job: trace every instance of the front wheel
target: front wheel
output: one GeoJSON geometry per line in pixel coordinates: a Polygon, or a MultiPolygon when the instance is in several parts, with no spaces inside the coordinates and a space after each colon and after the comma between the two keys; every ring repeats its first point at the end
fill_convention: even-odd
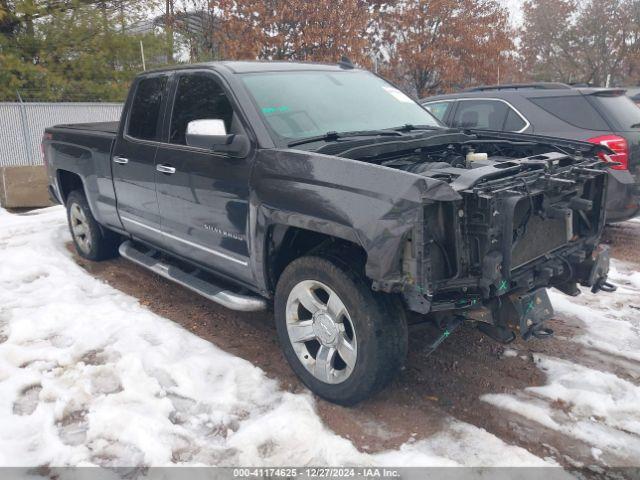
{"type": "Polygon", "coordinates": [[[275,299],[275,312],[277,332],[286,358],[297,375],[313,392],[330,401],[344,405],[352,405],[381,390],[404,364],[407,351],[407,326],[404,310],[398,299],[374,293],[367,284],[362,275],[338,259],[309,256],[295,260],[285,269],[278,282],[275,299]]]}

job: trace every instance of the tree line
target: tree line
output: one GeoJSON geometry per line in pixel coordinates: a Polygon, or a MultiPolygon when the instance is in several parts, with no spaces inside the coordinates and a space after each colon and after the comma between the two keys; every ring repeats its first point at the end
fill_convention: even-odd
{"type": "Polygon", "coordinates": [[[521,46],[519,52],[522,64],[520,68],[524,75],[541,80],[591,84],[597,86],[636,86],[640,81],[640,0],[527,0],[523,7],[524,20],[520,33],[521,46]]]}
{"type": "Polygon", "coordinates": [[[640,60],[640,0],[525,0],[522,26],[516,27],[509,22],[509,11],[495,0],[251,0],[0,0],[0,101],[31,100],[54,101],[122,101],[132,78],[142,70],[173,63],[233,59],[287,60],[335,62],[344,55],[357,64],[378,72],[417,97],[483,84],[538,80],[620,85],[636,84],[640,60]]]}

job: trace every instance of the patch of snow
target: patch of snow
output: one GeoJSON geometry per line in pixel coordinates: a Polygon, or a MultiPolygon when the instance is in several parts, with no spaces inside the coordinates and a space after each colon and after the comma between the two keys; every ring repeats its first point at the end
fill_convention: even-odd
{"type": "Polygon", "coordinates": [[[510,348],[506,348],[503,353],[502,356],[508,358],[518,357],[518,351],[514,349],[510,348]]]}
{"type": "Polygon", "coordinates": [[[598,419],[603,423],[618,430],[637,435],[640,442],[640,387],[618,377],[611,373],[592,369],[573,363],[561,360],[540,356],[536,360],[539,367],[548,374],[549,385],[529,388],[530,391],[550,400],[562,400],[573,418],[598,419]]]}
{"type": "Polygon", "coordinates": [[[634,466],[640,456],[640,386],[606,370],[621,370],[634,379],[640,378],[640,313],[634,306],[639,306],[640,292],[639,277],[629,265],[613,260],[609,279],[620,288],[613,294],[602,292],[596,295],[584,290],[581,296],[571,297],[555,292],[549,292],[555,312],[581,320],[580,332],[570,340],[583,344],[591,358],[603,360],[596,369],[549,356],[533,355],[537,366],[547,374],[547,385],[529,388],[512,394],[485,394],[480,399],[498,407],[524,417],[550,429],[592,445],[591,455],[599,462],[604,455],[623,466],[634,466]]]}
{"type": "Polygon", "coordinates": [[[426,459],[425,454],[441,459],[452,459],[442,465],[475,467],[480,466],[492,466],[496,467],[513,465],[548,466],[557,465],[552,461],[546,461],[534,456],[521,448],[507,445],[500,439],[484,430],[468,424],[456,421],[451,421],[445,430],[427,439],[404,444],[398,451],[378,454],[376,458],[380,464],[391,466],[423,466],[426,459]]]}
{"type": "Polygon", "coordinates": [[[627,278],[627,279],[631,285],[632,284],[636,289],[640,289],[640,272],[635,272],[630,275],[627,278]]]}
{"type": "Polygon", "coordinates": [[[560,426],[553,418],[551,412],[547,404],[530,397],[523,397],[519,395],[501,394],[486,394],[481,397],[481,400],[485,401],[499,408],[513,412],[553,430],[559,430],[560,426]]]}
{"type": "Polygon", "coordinates": [[[12,215],[0,209],[0,426],[0,466],[69,465],[136,466],[183,464],[233,466],[332,465],[439,466],[550,465],[522,448],[511,446],[482,429],[450,419],[449,427],[429,438],[406,443],[399,450],[370,455],[358,451],[350,441],[329,431],[317,414],[311,394],[293,394],[280,390],[277,383],[249,362],[233,356],[141,306],[139,302],[89,275],[74,262],[64,245],[69,239],[63,208],[55,207],[22,215],[12,215]]]}
{"type": "Polygon", "coordinates": [[[548,376],[548,384],[540,387],[529,387],[515,395],[507,394],[488,394],[481,397],[484,401],[527,418],[548,428],[578,439],[602,450],[634,463],[640,454],[640,387],[620,378],[613,374],[592,369],[563,360],[542,356],[535,356],[536,363],[548,376]]]}
{"type": "Polygon", "coordinates": [[[601,455],[602,455],[602,450],[598,449],[600,448],[592,447],[591,450],[592,455],[595,460],[597,461],[599,460],[601,455]]]}
{"type": "Polygon", "coordinates": [[[640,288],[631,283],[630,276],[621,272],[625,266],[613,260],[609,279],[620,288],[614,293],[600,292],[594,295],[584,288],[582,295],[575,297],[570,297],[556,291],[548,291],[555,311],[562,314],[576,317],[584,323],[585,332],[573,340],[613,355],[640,362],[640,304],[640,288]]]}

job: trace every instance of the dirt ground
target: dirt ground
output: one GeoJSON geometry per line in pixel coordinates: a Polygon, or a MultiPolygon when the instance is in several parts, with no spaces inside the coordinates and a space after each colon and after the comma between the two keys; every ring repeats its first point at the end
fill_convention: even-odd
{"type": "MultiPolygon", "coordinates": [[[[352,408],[343,408],[318,399],[318,412],[328,427],[337,433],[350,439],[361,451],[373,452],[396,448],[412,439],[418,440],[441,430],[443,419],[453,417],[484,429],[511,444],[518,445],[541,457],[551,457],[566,467],[594,463],[591,446],[481,401],[479,397],[486,393],[509,393],[545,383],[544,374],[534,365],[533,354],[543,353],[592,367],[608,362],[601,354],[570,340],[582,329],[580,319],[557,317],[548,324],[557,334],[551,339],[525,342],[519,339],[507,347],[519,351],[517,356],[504,356],[505,348],[472,329],[459,329],[431,357],[423,350],[434,335],[430,328],[418,327],[412,331],[407,365],[394,382],[379,395],[352,408]]],[[[280,382],[283,388],[296,393],[304,388],[291,371],[278,346],[272,312],[240,313],[228,310],[120,258],[108,262],[94,263],[76,257],[78,263],[96,277],[104,280],[117,289],[137,298],[151,310],[182,325],[189,330],[232,354],[246,359],[280,382]]],[[[640,222],[608,227],[603,241],[610,244],[615,258],[640,265],[640,222]]],[[[628,374],[611,362],[611,372],[637,384],[637,378],[628,378],[628,374]]]]}

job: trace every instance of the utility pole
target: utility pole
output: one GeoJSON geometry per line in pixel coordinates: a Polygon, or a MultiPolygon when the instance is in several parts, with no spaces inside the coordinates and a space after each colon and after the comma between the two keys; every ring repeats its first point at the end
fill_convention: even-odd
{"type": "Polygon", "coordinates": [[[26,109],[26,106],[19,92],[20,91],[16,91],[17,98],[20,106],[20,115],[22,132],[23,136],[24,145],[29,161],[29,165],[36,164],[36,159],[32,145],[31,138],[29,134],[29,126],[26,109]]]}
{"type": "Polygon", "coordinates": [[[174,63],[174,30],[173,32],[174,24],[174,9],[173,0],[166,0],[165,5],[165,24],[166,46],[167,63],[172,64],[174,63]]]}
{"type": "Polygon", "coordinates": [[[141,39],[140,41],[140,48],[142,61],[143,71],[146,71],[146,64],[145,60],[144,49],[143,44],[141,39]]]}

